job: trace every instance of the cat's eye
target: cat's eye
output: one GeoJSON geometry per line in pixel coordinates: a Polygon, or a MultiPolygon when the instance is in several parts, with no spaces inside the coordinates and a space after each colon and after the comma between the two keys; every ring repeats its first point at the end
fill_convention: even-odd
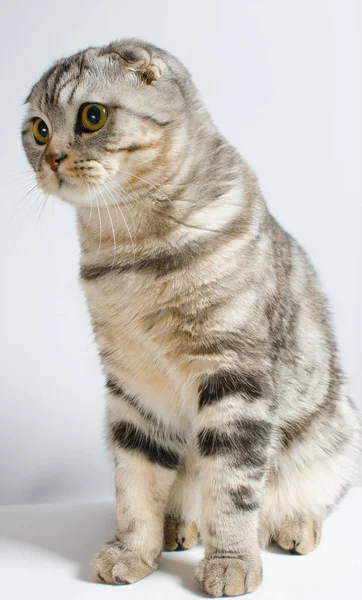
{"type": "Polygon", "coordinates": [[[106,107],[100,104],[92,103],[84,106],[81,112],[81,120],[84,130],[91,132],[97,131],[103,127],[107,120],[108,115],[106,107]]]}
{"type": "Polygon", "coordinates": [[[44,121],[40,118],[36,118],[34,121],[33,126],[33,134],[35,139],[38,144],[42,144],[43,145],[47,143],[49,139],[49,131],[48,127],[44,121]]]}

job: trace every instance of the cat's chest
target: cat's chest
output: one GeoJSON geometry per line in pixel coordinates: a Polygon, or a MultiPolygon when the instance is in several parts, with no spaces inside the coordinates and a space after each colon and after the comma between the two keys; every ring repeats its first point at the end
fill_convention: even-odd
{"type": "Polygon", "coordinates": [[[136,343],[151,344],[155,347],[157,335],[161,328],[165,329],[165,322],[170,314],[170,294],[166,283],[151,277],[137,273],[121,274],[116,273],[87,282],[84,286],[92,318],[97,332],[99,331],[110,338],[112,333],[116,336],[118,340],[128,337],[136,343]]]}
{"type": "Polygon", "coordinates": [[[133,393],[148,399],[164,419],[166,411],[170,413],[170,418],[175,411],[187,421],[193,411],[192,399],[184,394],[183,376],[181,376],[175,358],[175,354],[181,346],[181,334],[174,319],[171,295],[171,288],[161,280],[137,274],[119,275],[115,274],[84,283],[84,287],[87,298],[97,342],[106,367],[111,373],[119,376],[122,381],[127,381],[133,393]]]}

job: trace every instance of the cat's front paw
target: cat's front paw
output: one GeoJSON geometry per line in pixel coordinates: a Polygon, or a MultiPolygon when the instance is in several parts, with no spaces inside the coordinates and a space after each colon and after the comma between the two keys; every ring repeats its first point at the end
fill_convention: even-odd
{"type": "Polygon", "coordinates": [[[158,567],[155,560],[151,561],[125,548],[117,541],[113,541],[106,544],[99,550],[94,559],[92,565],[92,569],[94,580],[99,583],[116,584],[120,585],[133,583],[145,577],[158,567]]]}
{"type": "Polygon", "coordinates": [[[262,581],[262,566],[260,558],[256,557],[251,560],[246,558],[210,557],[202,560],[199,564],[196,571],[196,577],[199,584],[206,593],[213,597],[236,596],[242,595],[256,590],[260,585],[262,581]]]}

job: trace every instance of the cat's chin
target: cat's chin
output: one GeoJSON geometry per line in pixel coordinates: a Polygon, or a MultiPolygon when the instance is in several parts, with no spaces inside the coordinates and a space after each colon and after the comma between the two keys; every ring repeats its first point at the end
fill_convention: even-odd
{"type": "Polygon", "coordinates": [[[59,198],[63,201],[76,207],[89,207],[93,205],[95,198],[102,197],[99,201],[101,205],[107,204],[109,205],[113,204],[114,196],[114,181],[110,178],[105,180],[93,181],[92,185],[83,185],[75,180],[67,179],[63,177],[49,179],[45,178],[38,179],[38,186],[45,194],[55,196],[59,198]],[[113,193],[110,194],[109,190],[113,190],[113,193]]]}
{"type": "Polygon", "coordinates": [[[50,192],[65,202],[79,208],[86,208],[97,205],[98,202],[101,207],[107,205],[111,205],[114,203],[115,193],[114,191],[110,196],[108,182],[109,181],[94,183],[91,189],[89,186],[85,187],[72,182],[64,181],[58,187],[55,192],[50,192]]]}
{"type": "Polygon", "coordinates": [[[77,188],[73,187],[61,186],[55,195],[65,202],[71,204],[76,207],[89,207],[92,205],[93,197],[90,193],[88,189],[77,188]]]}
{"type": "Polygon", "coordinates": [[[38,186],[45,194],[55,196],[67,203],[77,207],[88,207],[92,205],[94,194],[89,189],[89,187],[85,187],[63,179],[63,180],[55,182],[54,181],[50,182],[38,181],[38,186]]]}

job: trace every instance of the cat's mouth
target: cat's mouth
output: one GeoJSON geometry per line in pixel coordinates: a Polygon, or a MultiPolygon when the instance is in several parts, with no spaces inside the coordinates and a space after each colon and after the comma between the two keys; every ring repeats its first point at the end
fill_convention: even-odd
{"type": "Polygon", "coordinates": [[[57,178],[59,189],[63,186],[64,183],[66,185],[68,183],[66,179],[64,179],[61,175],[57,174],[57,178]]]}
{"type": "Polygon", "coordinates": [[[38,186],[45,194],[56,196],[63,200],[76,206],[91,206],[93,201],[98,201],[102,204],[109,205],[116,203],[120,186],[128,185],[127,192],[122,192],[127,199],[131,197],[130,183],[134,177],[136,181],[144,182],[143,178],[134,173],[135,169],[129,164],[120,162],[118,155],[113,154],[102,160],[89,156],[75,155],[66,155],[60,159],[52,161],[45,158],[42,162],[40,171],[37,175],[38,186]]]}
{"type": "Polygon", "coordinates": [[[38,187],[45,193],[51,195],[56,196],[65,201],[77,205],[90,205],[94,196],[111,177],[104,168],[89,168],[85,171],[80,168],[70,168],[63,165],[55,171],[45,168],[38,174],[37,179],[38,187]]]}
{"type": "MultiPolygon", "coordinates": [[[[95,160],[79,159],[71,163],[65,161],[55,170],[51,169],[48,165],[44,165],[38,177],[38,186],[44,193],[58,197],[62,200],[77,206],[83,206],[88,207],[98,200],[102,204],[106,204],[110,205],[115,203],[119,187],[128,183],[132,177],[138,177],[129,171],[119,171],[118,165],[104,164],[95,160]]],[[[131,199],[130,187],[127,193],[123,191],[123,196],[131,199]]]]}
{"type": "Polygon", "coordinates": [[[98,178],[90,177],[85,180],[78,177],[73,177],[57,172],[50,175],[43,173],[37,177],[37,182],[38,186],[45,194],[55,196],[71,204],[87,206],[91,205],[94,195],[101,187],[104,182],[98,178]]]}

